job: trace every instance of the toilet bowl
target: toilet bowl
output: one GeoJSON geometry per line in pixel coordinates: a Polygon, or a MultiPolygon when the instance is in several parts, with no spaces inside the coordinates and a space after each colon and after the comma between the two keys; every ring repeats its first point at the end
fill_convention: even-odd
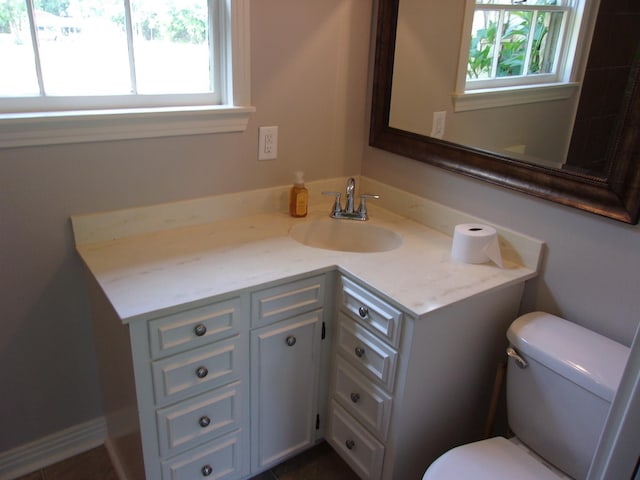
{"type": "Polygon", "coordinates": [[[495,437],[489,439],[456,447],[438,458],[429,468],[422,480],[502,480],[572,480],[570,478],[546,462],[514,438],[495,437]]]}
{"type": "Polygon", "coordinates": [[[511,438],[496,437],[460,446],[448,451],[431,464],[423,476],[423,480],[456,480],[463,479],[486,480],[545,480],[574,479],[581,480],[585,478],[629,354],[629,349],[618,343],[558,317],[542,312],[534,312],[518,318],[509,328],[507,335],[510,343],[506,382],[508,419],[509,425],[515,436],[511,438]]]}

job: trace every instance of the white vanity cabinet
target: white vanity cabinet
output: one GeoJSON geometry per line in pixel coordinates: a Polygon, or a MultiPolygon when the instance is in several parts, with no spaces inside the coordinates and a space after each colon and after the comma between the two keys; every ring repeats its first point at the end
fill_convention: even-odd
{"type": "Polygon", "coordinates": [[[317,276],[302,281],[280,285],[252,294],[252,322],[254,326],[265,325],[251,330],[252,443],[252,468],[254,472],[262,471],[313,445],[318,438],[319,422],[319,389],[323,334],[326,330],[324,314],[325,276],[317,276]],[[311,310],[305,313],[298,312],[311,310]]]}
{"type": "MultiPolygon", "coordinates": [[[[134,321],[129,324],[139,425],[146,477],[164,480],[184,480],[199,478],[232,480],[242,478],[249,474],[249,400],[247,323],[249,311],[248,300],[245,295],[234,295],[220,299],[212,299],[209,303],[146,320],[134,321]]],[[[128,478],[137,479],[141,474],[133,472],[128,464],[127,445],[119,445],[116,440],[110,448],[115,451],[128,478]]],[[[117,437],[118,422],[108,416],[109,436],[117,437]]]]}
{"type": "Polygon", "coordinates": [[[517,315],[523,287],[521,283],[473,296],[417,318],[389,299],[351,278],[343,275],[338,283],[338,314],[334,332],[327,440],[363,479],[402,480],[421,477],[429,464],[442,453],[455,445],[478,439],[482,432],[496,368],[504,351],[506,328],[517,315]]]}
{"type": "Polygon", "coordinates": [[[391,412],[398,357],[398,347],[404,314],[398,309],[343,275],[339,284],[338,309],[334,347],[335,351],[329,416],[328,441],[363,479],[380,479],[391,412]]]}
{"type": "MultiPolygon", "coordinates": [[[[504,355],[506,328],[518,314],[524,282],[536,276],[544,243],[509,230],[499,229],[505,269],[491,264],[467,265],[450,260],[451,232],[457,223],[482,221],[370,179],[364,185],[380,194],[392,211],[377,207],[371,225],[391,230],[403,240],[394,250],[363,253],[312,248],[290,237],[294,225],[325,219],[330,207],[319,206],[305,219],[293,219],[278,209],[289,186],[97,214],[73,216],[72,220],[77,249],[86,266],[110,453],[123,480],[161,480],[202,479],[246,480],[325,437],[363,479],[404,480],[420,478],[429,463],[452,446],[481,437],[497,365],[504,355]],[[406,219],[405,210],[418,221],[406,219]]],[[[342,189],[344,178],[317,183],[316,192],[342,189]]]]}
{"type": "Polygon", "coordinates": [[[319,394],[326,394],[328,380],[321,370],[327,370],[330,349],[324,347],[326,300],[334,297],[331,273],[273,283],[269,286],[213,298],[199,304],[123,324],[95,282],[90,282],[96,342],[99,358],[109,438],[108,443],[116,467],[127,480],[191,480],[198,479],[235,480],[246,479],[314,444],[323,432],[316,426],[324,402],[319,402],[319,394]]]}

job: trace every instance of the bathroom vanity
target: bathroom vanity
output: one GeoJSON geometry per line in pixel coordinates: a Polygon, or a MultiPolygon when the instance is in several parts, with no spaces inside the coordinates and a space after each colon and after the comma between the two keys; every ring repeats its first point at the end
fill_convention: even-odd
{"type": "Polygon", "coordinates": [[[506,327],[517,316],[524,282],[536,275],[542,242],[499,228],[505,269],[492,264],[468,265],[453,261],[449,255],[454,224],[479,220],[365,178],[362,187],[381,195],[380,206],[371,206],[368,224],[397,234],[402,241],[387,250],[366,253],[311,247],[290,236],[290,231],[326,218],[331,205],[318,192],[342,188],[344,178],[309,184],[311,209],[307,219],[292,219],[286,213],[286,187],[72,218],[77,248],[86,266],[108,431],[107,446],[121,477],[132,480],[247,479],[326,439],[363,479],[416,479],[431,461],[451,447],[480,437],[495,371],[503,351],[506,327]]]}

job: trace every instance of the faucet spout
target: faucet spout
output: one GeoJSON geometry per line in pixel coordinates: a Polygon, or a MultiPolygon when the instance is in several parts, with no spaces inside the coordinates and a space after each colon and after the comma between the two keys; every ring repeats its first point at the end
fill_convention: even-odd
{"type": "Polygon", "coordinates": [[[345,213],[350,214],[354,214],[354,208],[355,186],[355,179],[352,177],[348,179],[346,190],[346,198],[345,213]]]}
{"type": "Polygon", "coordinates": [[[336,219],[345,219],[366,221],[368,218],[366,199],[371,198],[377,199],[380,195],[362,194],[360,196],[360,205],[358,209],[354,209],[355,199],[355,179],[352,177],[347,180],[346,195],[346,204],[344,209],[342,209],[341,202],[341,193],[333,191],[323,191],[322,194],[335,196],[335,199],[330,216],[336,219]]]}

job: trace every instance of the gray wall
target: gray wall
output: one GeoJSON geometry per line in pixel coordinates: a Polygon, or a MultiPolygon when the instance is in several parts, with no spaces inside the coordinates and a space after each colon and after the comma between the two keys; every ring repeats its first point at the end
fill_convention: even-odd
{"type": "Polygon", "coordinates": [[[273,0],[251,2],[252,100],[257,109],[245,133],[112,142],[0,150],[0,452],[102,415],[91,325],[80,263],[74,252],[69,215],[122,208],[290,183],[293,171],[303,169],[308,180],[358,174],[366,139],[366,89],[371,11],[371,0],[273,0]],[[257,132],[260,125],[279,125],[279,159],[268,162],[257,162],[257,132]]]}

